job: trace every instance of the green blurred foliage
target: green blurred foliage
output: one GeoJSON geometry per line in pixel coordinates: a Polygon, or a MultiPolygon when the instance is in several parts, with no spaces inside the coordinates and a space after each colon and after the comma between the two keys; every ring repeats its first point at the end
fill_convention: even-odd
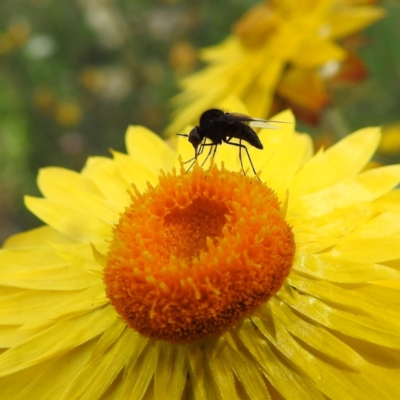
{"type": "MultiPolygon", "coordinates": [[[[0,8],[0,242],[12,233],[41,225],[40,221],[30,214],[23,206],[23,194],[40,195],[35,185],[38,168],[53,165],[80,171],[89,155],[109,155],[109,148],[124,151],[124,132],[129,124],[142,124],[161,134],[167,123],[170,110],[168,100],[178,92],[177,80],[181,75],[199,67],[195,58],[190,59],[190,49],[216,44],[228,35],[232,25],[255,1],[235,0],[179,1],[73,0],[66,2],[46,0],[1,0],[0,8]],[[188,59],[174,59],[174,51],[182,44],[187,49],[188,59]]],[[[388,17],[365,31],[365,42],[361,52],[370,72],[370,78],[354,87],[346,88],[337,95],[337,111],[351,130],[360,127],[399,120],[400,100],[400,30],[399,26],[400,2],[394,0],[381,3],[388,11],[388,17]]]]}

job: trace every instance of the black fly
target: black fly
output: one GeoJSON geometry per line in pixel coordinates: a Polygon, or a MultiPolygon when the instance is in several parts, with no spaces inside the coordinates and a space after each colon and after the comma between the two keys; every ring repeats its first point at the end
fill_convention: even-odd
{"type": "Polygon", "coordinates": [[[193,161],[188,170],[189,171],[198,157],[203,151],[206,146],[210,148],[207,156],[203,162],[203,166],[211,154],[214,158],[218,146],[224,142],[230,145],[239,147],[239,157],[242,170],[244,171],[241,151],[244,149],[250,162],[254,174],[257,175],[253,164],[246,146],[242,144],[243,140],[258,149],[264,149],[261,141],[252,127],[256,127],[272,129],[280,129],[269,122],[274,122],[278,123],[281,121],[270,121],[261,119],[253,118],[247,115],[238,113],[230,113],[217,109],[209,109],[202,114],[199,121],[199,125],[193,128],[189,134],[179,134],[177,135],[188,137],[189,142],[192,144],[195,150],[195,157],[185,163],[193,161]],[[239,143],[232,142],[232,138],[239,139],[239,143]],[[207,139],[212,143],[207,143],[207,139]]]}

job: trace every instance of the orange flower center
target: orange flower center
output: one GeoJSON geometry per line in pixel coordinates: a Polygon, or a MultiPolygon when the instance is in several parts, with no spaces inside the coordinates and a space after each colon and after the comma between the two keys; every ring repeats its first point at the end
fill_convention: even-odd
{"type": "Polygon", "coordinates": [[[214,165],[207,172],[197,166],[189,173],[162,175],[156,187],[149,187],[146,193],[140,194],[134,186],[135,195],[131,195],[132,203],[122,215],[115,229],[104,272],[104,279],[110,301],[128,325],[146,337],[177,343],[193,341],[224,332],[250,313],[277,292],[290,271],[295,249],[293,234],[282,215],[279,203],[274,192],[255,178],[250,178],[239,173],[220,170],[214,165]]]}

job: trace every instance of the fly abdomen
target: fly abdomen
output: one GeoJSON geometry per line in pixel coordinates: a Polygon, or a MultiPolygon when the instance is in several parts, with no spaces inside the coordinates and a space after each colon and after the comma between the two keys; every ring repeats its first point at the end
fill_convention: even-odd
{"type": "Polygon", "coordinates": [[[254,147],[258,149],[263,149],[263,146],[258,136],[254,130],[249,126],[244,124],[241,124],[240,128],[239,128],[234,136],[236,138],[243,140],[247,142],[254,147]]]}

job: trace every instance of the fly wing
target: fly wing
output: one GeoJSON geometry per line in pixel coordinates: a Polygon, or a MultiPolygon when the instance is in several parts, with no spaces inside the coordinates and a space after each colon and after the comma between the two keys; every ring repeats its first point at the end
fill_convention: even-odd
{"type": "MultiPolygon", "coordinates": [[[[249,122],[249,126],[253,127],[269,129],[280,129],[280,127],[273,125],[269,122],[272,122],[270,121],[259,119],[254,118],[253,120],[249,122]]],[[[279,124],[279,121],[272,121],[274,122],[278,122],[279,124]]]]}
{"type": "Polygon", "coordinates": [[[256,118],[251,117],[245,114],[237,113],[228,113],[229,117],[232,121],[233,122],[243,122],[248,124],[249,126],[258,128],[273,129],[280,129],[279,127],[272,124],[271,123],[271,122],[278,123],[285,123],[282,121],[273,121],[256,118]]]}

